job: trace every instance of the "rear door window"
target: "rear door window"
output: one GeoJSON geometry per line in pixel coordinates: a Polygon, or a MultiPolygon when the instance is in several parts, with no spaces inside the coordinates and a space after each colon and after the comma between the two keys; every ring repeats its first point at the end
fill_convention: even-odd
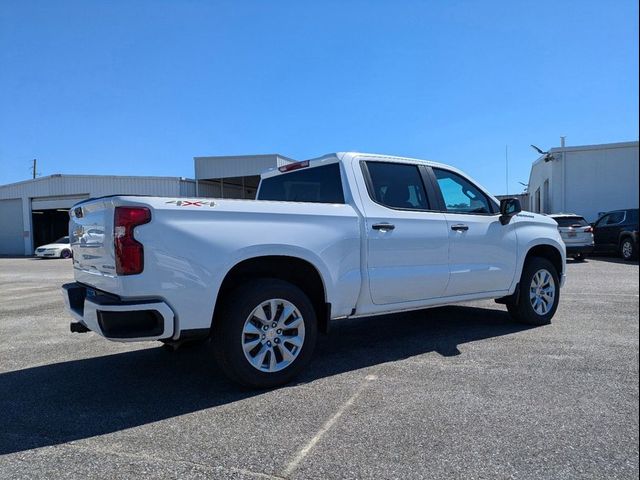
{"type": "Polygon", "coordinates": [[[369,195],[375,202],[390,208],[413,210],[428,210],[429,206],[421,174],[417,165],[386,162],[371,162],[366,162],[366,168],[370,180],[368,184],[369,195]]]}
{"type": "Polygon", "coordinates": [[[630,223],[638,223],[639,219],[638,221],[639,216],[638,214],[638,210],[630,210],[628,211],[627,212],[627,216],[626,220],[630,223]]]}
{"type": "Polygon", "coordinates": [[[620,223],[624,220],[625,214],[624,210],[620,212],[612,212],[612,213],[608,215],[608,217],[606,221],[606,225],[616,225],[620,223]]]}
{"type": "Polygon", "coordinates": [[[322,203],[345,204],[339,164],[333,163],[328,165],[299,170],[263,179],[258,194],[258,200],[322,203]]]}

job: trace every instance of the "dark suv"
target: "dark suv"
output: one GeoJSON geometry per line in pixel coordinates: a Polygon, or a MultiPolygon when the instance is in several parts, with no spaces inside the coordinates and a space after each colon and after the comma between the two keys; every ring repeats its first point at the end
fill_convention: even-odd
{"type": "Polygon", "coordinates": [[[594,234],[595,250],[599,252],[617,252],[626,260],[637,258],[638,252],[639,209],[628,209],[608,212],[601,216],[593,225],[594,234]]]}

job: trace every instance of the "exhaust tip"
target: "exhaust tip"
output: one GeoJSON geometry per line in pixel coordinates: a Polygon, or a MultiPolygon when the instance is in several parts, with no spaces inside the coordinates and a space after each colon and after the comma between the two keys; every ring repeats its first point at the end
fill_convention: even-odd
{"type": "Polygon", "coordinates": [[[83,324],[78,322],[71,322],[70,325],[70,331],[73,333],[85,333],[90,331],[90,329],[83,324]]]}

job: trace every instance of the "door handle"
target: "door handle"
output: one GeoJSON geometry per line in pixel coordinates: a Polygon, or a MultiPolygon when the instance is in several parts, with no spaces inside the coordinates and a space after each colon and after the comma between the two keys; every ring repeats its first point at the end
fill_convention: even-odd
{"type": "Polygon", "coordinates": [[[456,231],[466,231],[469,229],[468,225],[464,224],[456,224],[451,226],[451,230],[456,231]]]}
{"type": "Polygon", "coordinates": [[[380,223],[372,225],[373,230],[388,231],[395,229],[395,225],[388,223],[380,223]]]}

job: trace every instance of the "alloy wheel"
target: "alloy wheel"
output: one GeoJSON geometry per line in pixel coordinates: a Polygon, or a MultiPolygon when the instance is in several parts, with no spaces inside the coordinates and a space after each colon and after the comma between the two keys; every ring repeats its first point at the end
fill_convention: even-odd
{"type": "Polygon", "coordinates": [[[301,352],[305,336],[305,327],[303,318],[298,308],[289,301],[282,299],[270,299],[263,302],[255,308],[247,318],[244,324],[241,341],[244,354],[248,362],[256,369],[268,373],[273,373],[284,369],[294,362],[301,352]]]}
{"type": "Polygon", "coordinates": [[[530,286],[530,299],[531,305],[536,314],[543,316],[547,314],[553,307],[556,294],[556,288],[554,279],[550,272],[544,268],[536,272],[533,277],[530,286]]]}

